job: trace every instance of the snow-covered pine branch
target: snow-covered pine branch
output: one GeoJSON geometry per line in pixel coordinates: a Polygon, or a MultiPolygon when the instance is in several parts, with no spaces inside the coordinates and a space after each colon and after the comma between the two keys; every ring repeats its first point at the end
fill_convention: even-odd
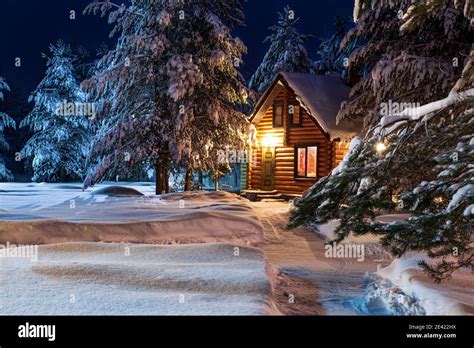
{"type": "MultiPolygon", "coordinates": [[[[349,57],[348,80],[352,87],[350,100],[341,108],[337,120],[361,118],[371,127],[376,125],[382,116],[387,116],[381,112],[381,105],[390,101],[398,103],[406,102],[424,104],[445,98],[461,75],[464,64],[464,57],[468,56],[472,48],[472,43],[468,33],[469,29],[469,22],[459,7],[457,8],[452,0],[439,0],[432,2],[404,0],[391,1],[383,0],[359,0],[356,9],[357,24],[347,33],[341,45],[343,49],[356,40],[361,44],[349,57]],[[416,20],[410,30],[400,30],[401,19],[408,9],[415,4],[419,3],[422,19],[416,20]],[[436,7],[431,8],[436,1],[436,7]]],[[[469,89],[469,86],[458,88],[458,91],[469,89]]],[[[472,74],[465,73],[465,78],[470,78],[472,74]]]]}
{"type": "Polygon", "coordinates": [[[384,128],[385,130],[390,129],[389,131],[383,133],[383,135],[388,135],[398,129],[397,124],[399,126],[403,125],[407,122],[419,122],[417,121],[425,122],[430,120],[436,112],[451,106],[456,103],[460,102],[469,98],[474,98],[474,88],[461,92],[452,91],[446,98],[415,108],[408,108],[398,114],[390,115],[382,117],[379,126],[381,129],[376,133],[382,133],[384,128]]]}
{"type": "MultiPolygon", "coordinates": [[[[411,250],[426,253],[429,257],[420,264],[437,282],[449,277],[452,273],[461,268],[473,268],[474,253],[472,243],[474,194],[473,190],[474,158],[474,108],[472,76],[472,51],[465,63],[462,74],[451,72],[446,84],[435,93],[427,88],[437,88],[438,71],[422,71],[426,65],[417,66],[422,62],[430,61],[436,66],[449,64],[447,59],[433,56],[435,52],[446,52],[434,40],[446,43],[453,35],[458,37],[466,54],[472,45],[464,42],[468,28],[463,14],[458,10],[460,1],[455,5],[450,1],[420,1],[421,7],[417,7],[418,19],[411,30],[399,36],[399,24],[395,16],[387,15],[394,12],[394,2],[360,0],[356,9],[357,25],[347,37],[365,37],[367,31],[372,33],[369,42],[351,57],[354,62],[374,64],[372,72],[355,85],[349,106],[339,116],[351,109],[360,112],[373,113],[372,107],[380,106],[378,98],[387,95],[419,101],[424,105],[374,118],[370,117],[365,138],[359,146],[354,146],[341,164],[327,177],[321,179],[296,202],[289,221],[292,227],[305,223],[320,225],[337,219],[336,240],[340,241],[350,235],[376,234],[380,236],[382,245],[398,257],[411,250]],[[388,224],[381,222],[377,217],[387,213],[400,214],[398,220],[388,224]],[[422,50],[423,56],[402,53],[410,43],[419,42],[410,50],[422,50]],[[397,54],[383,53],[386,47],[402,49],[397,54]],[[456,29],[446,31],[440,23],[456,29]],[[420,78],[427,79],[428,83],[421,82],[420,78]],[[398,70],[402,75],[391,74],[398,70]],[[420,40],[426,40],[421,47],[420,40]],[[373,86],[380,86],[381,92],[373,86]]],[[[402,10],[412,5],[409,1],[401,0],[402,10]]],[[[459,54],[449,43],[446,50],[459,54]]]]}

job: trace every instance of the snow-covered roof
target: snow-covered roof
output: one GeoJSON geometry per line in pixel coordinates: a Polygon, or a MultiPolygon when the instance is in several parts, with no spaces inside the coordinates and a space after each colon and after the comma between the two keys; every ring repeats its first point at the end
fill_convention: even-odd
{"type": "Polygon", "coordinates": [[[342,102],[349,98],[350,88],[343,84],[339,76],[281,72],[277,77],[275,81],[263,95],[258,102],[251,116],[252,121],[258,122],[268,109],[282,89],[286,86],[293,90],[297,99],[310,116],[314,118],[325,132],[329,135],[331,139],[340,138],[350,138],[360,133],[362,126],[360,122],[345,120],[337,123],[336,118],[342,102]]]}

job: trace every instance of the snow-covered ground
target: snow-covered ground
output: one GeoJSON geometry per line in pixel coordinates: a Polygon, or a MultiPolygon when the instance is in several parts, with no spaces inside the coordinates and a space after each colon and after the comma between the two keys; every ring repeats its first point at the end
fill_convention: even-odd
{"type": "MultiPolygon", "coordinates": [[[[468,270],[461,270],[455,273],[452,279],[439,284],[435,283],[418,265],[419,261],[428,259],[420,253],[409,253],[398,259],[387,259],[388,253],[384,252],[378,241],[379,237],[375,235],[356,236],[350,235],[343,243],[363,244],[365,248],[365,254],[381,261],[376,272],[371,272],[366,275],[366,286],[363,296],[359,296],[351,301],[358,310],[368,314],[409,315],[455,315],[474,314],[474,275],[468,270]]],[[[335,237],[334,231],[339,223],[337,219],[321,226],[315,226],[318,230],[328,241],[335,237]]],[[[404,214],[391,214],[377,217],[379,221],[390,223],[394,221],[407,219],[408,215],[404,214]]]]}
{"type": "Polygon", "coordinates": [[[108,183],[83,191],[79,184],[0,183],[0,242],[29,243],[45,244],[78,241],[99,241],[165,244],[182,243],[228,242],[252,245],[263,240],[262,226],[247,201],[233,194],[222,192],[194,192],[154,196],[154,187],[146,183],[127,184],[123,183],[108,183]]]}
{"type": "MultiPolygon", "coordinates": [[[[284,311],[279,301],[287,302],[285,284],[280,292],[278,301],[272,302],[270,282],[275,285],[275,267],[294,277],[314,284],[315,294],[299,288],[308,282],[296,282],[291,291],[306,293],[307,303],[306,313],[335,315],[380,314],[412,315],[423,314],[474,314],[474,278],[471,273],[462,271],[455,274],[454,278],[440,285],[434,283],[417,267],[418,255],[411,255],[395,261],[380,247],[377,236],[350,237],[344,243],[364,245],[364,259],[326,257],[325,241],[333,239],[337,220],[318,227],[319,233],[307,227],[287,231],[288,203],[264,202],[251,203],[235,195],[222,192],[193,192],[155,196],[151,184],[107,183],[82,192],[81,185],[70,184],[0,183],[0,243],[39,244],[39,260],[0,258],[0,313],[13,314],[276,314],[275,303],[283,313],[299,314],[287,304],[284,311]],[[262,248],[264,252],[243,245],[255,245],[262,248]],[[239,245],[240,256],[235,255],[235,244],[239,245]],[[149,244],[187,244],[157,246],[149,244]]],[[[388,222],[407,217],[396,215],[378,217],[388,222]]]]}
{"type": "MultiPolygon", "coordinates": [[[[398,289],[411,298],[415,299],[423,310],[423,314],[432,315],[451,315],[474,314],[474,275],[467,269],[458,271],[454,274],[452,279],[445,281],[440,284],[434,283],[421,269],[418,264],[423,259],[427,260],[427,257],[417,253],[405,254],[401,259],[395,259],[388,267],[382,267],[377,271],[376,275],[387,281],[385,286],[391,294],[395,293],[394,289],[398,289]]],[[[412,303],[406,303],[406,298],[399,297],[400,301],[394,297],[392,302],[402,307],[410,307],[412,303]]],[[[418,314],[410,311],[407,314],[418,314]]]]}
{"type": "Polygon", "coordinates": [[[259,315],[272,313],[270,302],[271,288],[267,277],[265,256],[258,249],[228,244],[208,244],[161,246],[101,243],[66,243],[39,246],[37,262],[27,258],[0,258],[0,314],[5,315],[135,315],[259,315]]]}
{"type": "MultiPolygon", "coordinates": [[[[314,229],[304,225],[288,231],[287,227],[289,204],[277,202],[256,202],[251,204],[263,222],[266,242],[261,245],[267,256],[269,262],[290,277],[294,283],[289,290],[285,288],[280,292],[293,294],[298,299],[296,303],[305,304],[303,309],[312,314],[327,315],[415,315],[434,314],[445,315],[474,314],[474,275],[468,270],[462,270],[455,273],[453,278],[440,284],[435,283],[418,267],[417,262],[421,259],[420,255],[408,255],[400,260],[395,259],[380,246],[377,235],[351,236],[343,242],[344,246],[353,244],[364,247],[364,258],[359,260],[358,255],[338,257],[326,254],[326,242],[334,239],[334,231],[339,222],[335,220],[314,229]]],[[[407,218],[407,215],[392,214],[377,217],[379,220],[387,223],[407,218]]],[[[285,305],[286,313],[297,314],[295,306],[285,305]]],[[[278,304],[288,300],[284,295],[277,301],[278,304]]],[[[287,280],[283,281],[283,287],[291,283],[287,280]]]]}
{"type": "Polygon", "coordinates": [[[244,315],[276,313],[271,304],[271,290],[265,257],[260,250],[244,246],[263,241],[263,228],[248,202],[233,194],[222,192],[195,192],[154,196],[154,187],[145,183],[106,183],[84,191],[79,184],[0,183],[0,244],[36,245],[39,259],[35,262],[30,258],[0,257],[0,314],[98,314],[122,315],[143,314],[170,315],[244,315]],[[153,245],[149,244],[187,244],[183,245],[153,245]]]}

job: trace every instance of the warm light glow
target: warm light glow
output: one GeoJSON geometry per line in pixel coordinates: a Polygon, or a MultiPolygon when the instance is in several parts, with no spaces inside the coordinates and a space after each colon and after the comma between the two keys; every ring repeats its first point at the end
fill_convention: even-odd
{"type": "Polygon", "coordinates": [[[382,142],[378,142],[376,145],[376,151],[380,154],[386,150],[386,145],[382,142]]]}
{"type": "Polygon", "coordinates": [[[271,147],[275,147],[277,145],[277,141],[273,136],[269,135],[265,136],[264,136],[262,140],[262,146],[265,148],[271,147]]]}
{"type": "Polygon", "coordinates": [[[439,197],[441,196],[434,198],[434,202],[437,204],[440,204],[444,202],[444,201],[443,197],[439,197]]]}

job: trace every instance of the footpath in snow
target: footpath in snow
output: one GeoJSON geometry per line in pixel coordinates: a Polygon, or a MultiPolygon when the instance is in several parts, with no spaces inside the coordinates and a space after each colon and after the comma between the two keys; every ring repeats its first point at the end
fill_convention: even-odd
{"type": "MultiPolygon", "coordinates": [[[[421,255],[407,255],[401,259],[392,259],[381,247],[376,236],[351,237],[344,243],[364,246],[364,260],[359,260],[355,257],[326,257],[325,242],[334,238],[333,232],[338,223],[334,221],[314,229],[303,226],[290,230],[286,228],[288,213],[288,204],[276,202],[257,202],[252,205],[263,224],[265,232],[265,242],[259,246],[264,250],[270,264],[282,271],[285,276],[280,281],[283,288],[277,302],[286,314],[359,315],[451,315],[474,314],[474,276],[468,270],[455,273],[453,279],[437,284],[418,268],[417,262],[421,259],[421,255]],[[290,294],[294,299],[294,304],[288,304],[290,294]]],[[[379,218],[390,222],[403,216],[387,215],[379,218]]]]}

